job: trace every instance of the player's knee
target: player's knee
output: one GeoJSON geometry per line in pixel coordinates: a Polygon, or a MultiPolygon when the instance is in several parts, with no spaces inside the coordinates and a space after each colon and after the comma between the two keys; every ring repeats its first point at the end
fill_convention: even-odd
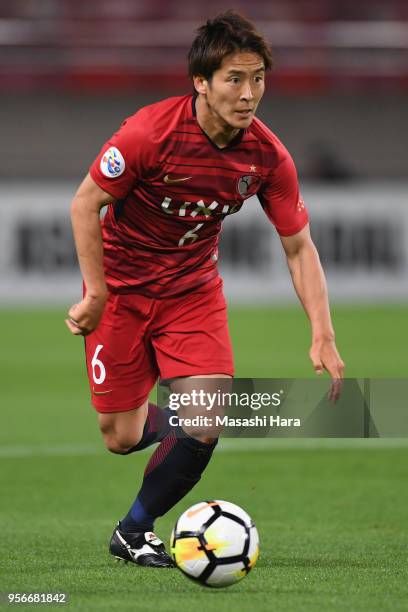
{"type": "Polygon", "coordinates": [[[113,434],[111,433],[106,433],[102,432],[105,445],[107,449],[111,452],[115,454],[127,454],[133,447],[137,445],[140,440],[140,437],[134,436],[113,434]]]}
{"type": "Polygon", "coordinates": [[[104,437],[105,447],[111,452],[115,454],[124,454],[130,449],[127,449],[118,444],[116,440],[113,438],[108,438],[104,437]]]}
{"type": "MultiPolygon", "coordinates": [[[[106,448],[111,452],[118,454],[126,454],[133,450],[137,450],[136,446],[138,445],[143,435],[144,427],[145,423],[143,418],[137,419],[133,418],[137,415],[128,413],[122,414],[99,414],[99,425],[106,448]]],[[[143,417],[143,413],[139,416],[143,417]]]]}
{"type": "Polygon", "coordinates": [[[106,449],[115,454],[125,454],[136,444],[128,441],[119,439],[114,436],[109,436],[105,435],[103,436],[106,449]]]}

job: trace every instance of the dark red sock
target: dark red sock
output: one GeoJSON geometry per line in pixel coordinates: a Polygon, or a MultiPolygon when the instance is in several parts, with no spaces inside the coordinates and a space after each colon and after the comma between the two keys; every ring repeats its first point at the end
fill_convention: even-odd
{"type": "Polygon", "coordinates": [[[160,409],[157,405],[149,402],[148,407],[148,413],[142,437],[138,444],[130,449],[125,453],[126,455],[134,452],[142,450],[155,443],[160,441],[167,435],[170,430],[169,419],[172,413],[169,408],[160,409]]]}

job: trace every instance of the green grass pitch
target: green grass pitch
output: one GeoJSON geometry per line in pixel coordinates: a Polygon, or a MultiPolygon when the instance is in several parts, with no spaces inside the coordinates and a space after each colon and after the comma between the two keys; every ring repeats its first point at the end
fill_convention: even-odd
{"type": "MultiPolygon", "coordinates": [[[[82,340],[70,336],[63,323],[64,312],[52,310],[0,310],[0,365],[2,426],[0,432],[2,554],[0,558],[0,593],[67,592],[69,610],[123,610],[180,612],[195,607],[206,612],[243,611],[392,611],[408,609],[408,578],[407,565],[408,447],[401,443],[386,445],[380,440],[344,444],[334,441],[318,444],[307,440],[285,444],[284,439],[266,445],[264,440],[226,444],[216,454],[199,485],[166,516],[157,523],[157,533],[167,542],[176,517],[189,505],[202,499],[221,498],[240,504],[252,515],[260,532],[261,556],[255,569],[245,580],[226,590],[210,590],[193,584],[176,570],[149,570],[116,563],[107,553],[107,544],[116,519],[124,514],[137,491],[148,452],[120,458],[104,451],[97,430],[95,413],[90,406],[84,369],[82,340]]],[[[236,355],[237,375],[260,377],[313,377],[313,371],[308,361],[309,329],[300,308],[231,308],[231,329],[236,355]]],[[[333,310],[339,348],[347,365],[347,376],[406,378],[406,307],[389,307],[339,307],[333,310]]]]}

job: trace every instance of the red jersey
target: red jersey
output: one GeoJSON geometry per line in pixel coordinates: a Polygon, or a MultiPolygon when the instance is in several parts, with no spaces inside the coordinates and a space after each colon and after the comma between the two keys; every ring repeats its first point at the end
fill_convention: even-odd
{"type": "MultiPolygon", "coordinates": [[[[170,98],[143,108],[124,122],[121,127],[104,146],[89,170],[93,180],[116,200],[108,209],[103,222],[104,262],[107,285],[112,292],[136,292],[156,298],[177,295],[217,278],[217,247],[222,222],[226,216],[238,212],[250,196],[257,195],[265,212],[280,234],[285,236],[297,233],[307,224],[308,216],[299,192],[295,166],[288,152],[275,135],[256,117],[249,128],[241,131],[227,147],[221,149],[211,141],[199,126],[195,114],[195,98],[191,96],[170,98]]],[[[248,205],[256,205],[254,199],[248,205]]]]}

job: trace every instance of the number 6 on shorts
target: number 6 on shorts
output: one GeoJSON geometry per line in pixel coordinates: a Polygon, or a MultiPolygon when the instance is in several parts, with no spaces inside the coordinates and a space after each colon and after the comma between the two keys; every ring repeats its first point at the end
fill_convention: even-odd
{"type": "Polygon", "coordinates": [[[100,343],[96,348],[94,355],[91,362],[93,379],[96,384],[102,384],[106,377],[106,372],[105,367],[101,360],[97,358],[99,354],[103,347],[100,343]],[[97,376],[96,365],[99,369],[99,376],[97,376]]]}

